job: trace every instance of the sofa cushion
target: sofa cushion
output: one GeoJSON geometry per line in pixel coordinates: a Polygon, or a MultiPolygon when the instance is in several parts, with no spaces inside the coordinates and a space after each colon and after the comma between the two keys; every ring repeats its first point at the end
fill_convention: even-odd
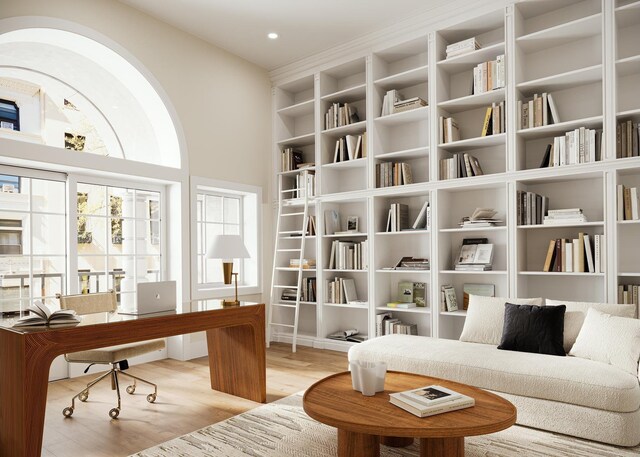
{"type": "Polygon", "coordinates": [[[388,369],[415,373],[452,380],[495,391],[573,404],[618,412],[632,412],[640,408],[640,384],[637,377],[611,365],[575,357],[557,357],[548,355],[496,350],[496,346],[450,340],[408,335],[387,335],[352,346],[349,351],[349,361],[387,361],[388,369]]]}
{"type": "Polygon", "coordinates": [[[459,340],[464,341],[485,344],[490,344],[497,346],[501,341],[504,319],[505,304],[507,302],[519,305],[534,305],[543,306],[543,298],[529,298],[525,299],[496,297],[487,297],[470,294],[469,299],[469,304],[463,330],[459,340]]]}
{"type": "Polygon", "coordinates": [[[505,306],[505,313],[502,339],[498,349],[522,352],[527,352],[561,356],[566,356],[563,347],[563,334],[565,305],[544,307],[532,305],[515,305],[508,302],[505,306]]]}
{"type": "Polygon", "coordinates": [[[584,302],[562,300],[546,299],[546,306],[566,305],[564,331],[564,349],[567,354],[574,344],[582,326],[588,309],[593,308],[604,313],[622,317],[635,317],[636,305],[610,304],[606,303],[584,302]]]}
{"type": "Polygon", "coordinates": [[[638,371],[638,365],[640,358],[640,320],[609,315],[590,307],[576,341],[569,354],[574,356],[611,364],[635,376],[638,371]]]}

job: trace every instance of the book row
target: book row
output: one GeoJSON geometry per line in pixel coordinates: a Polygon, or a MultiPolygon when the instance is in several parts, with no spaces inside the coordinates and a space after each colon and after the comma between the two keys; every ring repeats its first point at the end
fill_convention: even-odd
{"type": "Polygon", "coordinates": [[[631,119],[623,122],[618,123],[616,129],[616,158],[639,157],[639,126],[640,124],[632,122],[631,119]]]}
{"type": "Polygon", "coordinates": [[[316,195],[315,191],[316,187],[316,183],[315,174],[313,171],[305,171],[295,176],[296,178],[295,189],[292,193],[292,198],[296,198],[313,197],[316,195]]]}
{"type": "Polygon", "coordinates": [[[441,180],[454,179],[466,177],[480,176],[484,174],[479,161],[476,157],[466,153],[454,153],[451,158],[443,159],[439,160],[439,174],[441,180]]]}
{"type": "Polygon", "coordinates": [[[364,270],[368,269],[368,240],[357,242],[334,240],[332,243],[328,269],[349,270],[364,270]]]}
{"type": "Polygon", "coordinates": [[[564,136],[554,137],[553,144],[548,144],[541,164],[541,168],[562,166],[586,163],[592,163],[601,160],[601,155],[603,136],[601,130],[589,129],[581,127],[574,130],[566,132],[564,136]]]}
{"type": "Polygon", "coordinates": [[[504,101],[497,103],[492,103],[492,106],[486,109],[484,120],[481,132],[481,136],[495,135],[507,132],[506,131],[505,112],[504,101]]]}
{"type": "Polygon", "coordinates": [[[348,103],[333,103],[329,108],[325,114],[325,129],[330,129],[352,124],[360,121],[356,107],[348,103]]]}
{"type": "Polygon", "coordinates": [[[560,122],[556,105],[551,94],[544,93],[540,94],[535,94],[531,100],[526,101],[518,101],[517,124],[519,129],[526,129],[544,126],[560,122]]]}
{"type": "Polygon", "coordinates": [[[327,303],[336,304],[359,304],[366,305],[366,301],[358,300],[355,284],[354,280],[349,278],[335,277],[334,279],[325,281],[327,297],[327,303]]]}
{"type": "Polygon", "coordinates": [[[604,239],[604,235],[591,235],[580,232],[577,239],[560,239],[550,240],[546,258],[543,268],[543,272],[576,272],[603,273],[605,270],[605,257],[604,252],[605,246],[604,239]]]}
{"type": "Polygon", "coordinates": [[[376,164],[376,187],[378,188],[413,184],[413,177],[410,163],[404,162],[383,162],[376,164]]]}
{"type": "Polygon", "coordinates": [[[640,303],[639,294],[640,285],[626,284],[628,285],[618,285],[618,304],[634,304],[638,305],[640,303]]]}
{"type": "Polygon", "coordinates": [[[405,230],[414,230],[427,229],[430,227],[431,217],[431,208],[429,202],[425,201],[411,227],[409,225],[409,209],[408,205],[400,203],[392,203],[388,212],[387,222],[385,228],[385,232],[397,232],[405,230]]]}
{"type": "Polygon", "coordinates": [[[640,213],[639,209],[640,205],[640,195],[637,187],[629,187],[622,185],[617,185],[617,220],[621,221],[624,220],[640,220],[640,213]]]}
{"type": "Polygon", "coordinates": [[[388,91],[384,96],[381,111],[381,116],[384,116],[411,110],[426,106],[428,102],[420,97],[403,98],[405,97],[397,90],[393,89],[388,91]]]}
{"type": "Polygon", "coordinates": [[[479,64],[473,68],[473,94],[478,94],[487,92],[505,87],[505,63],[504,54],[502,54],[497,56],[495,60],[484,62],[479,64]]]}
{"type": "Polygon", "coordinates": [[[366,157],[366,132],[360,135],[347,135],[336,140],[335,148],[334,152],[333,163],[344,162],[344,161],[353,160],[366,157]]]}

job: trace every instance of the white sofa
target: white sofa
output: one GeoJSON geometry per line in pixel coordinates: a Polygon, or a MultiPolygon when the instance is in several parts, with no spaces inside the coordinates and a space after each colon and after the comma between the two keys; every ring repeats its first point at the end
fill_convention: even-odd
{"type": "MultiPolygon", "coordinates": [[[[518,424],[621,446],[634,446],[640,444],[640,371],[637,377],[610,364],[569,356],[563,357],[541,354],[498,350],[497,345],[408,335],[387,335],[352,346],[349,351],[349,361],[386,361],[389,370],[404,371],[452,380],[492,391],[511,401],[518,409],[518,424]]],[[[568,307],[565,317],[565,336],[575,334],[576,320],[583,322],[585,313],[579,310],[589,304],[568,307]]],[[[484,320],[492,312],[482,312],[484,320]]],[[[471,302],[467,319],[472,312],[471,302]]],[[[494,321],[501,316],[493,316],[494,321]]]]}

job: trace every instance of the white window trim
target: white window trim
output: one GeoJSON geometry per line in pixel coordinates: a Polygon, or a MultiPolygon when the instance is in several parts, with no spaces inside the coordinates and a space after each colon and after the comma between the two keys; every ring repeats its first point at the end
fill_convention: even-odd
{"type": "Polygon", "coordinates": [[[234,284],[221,286],[204,288],[198,284],[197,225],[196,219],[197,213],[197,196],[199,189],[209,190],[255,197],[256,201],[256,249],[257,257],[256,262],[257,268],[256,283],[249,285],[238,285],[238,295],[249,295],[262,293],[262,188],[257,186],[200,177],[190,176],[190,221],[191,245],[190,254],[191,276],[191,292],[192,300],[229,297],[234,294],[234,284]]]}

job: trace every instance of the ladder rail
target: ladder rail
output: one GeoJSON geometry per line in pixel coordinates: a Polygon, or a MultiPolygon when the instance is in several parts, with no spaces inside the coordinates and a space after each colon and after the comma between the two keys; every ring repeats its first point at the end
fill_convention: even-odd
{"type": "Polygon", "coordinates": [[[298,270],[298,275],[296,299],[296,303],[294,313],[294,322],[292,346],[292,352],[296,353],[297,343],[297,339],[299,319],[300,303],[302,296],[303,264],[304,255],[305,253],[306,239],[309,227],[308,202],[308,190],[305,186],[304,199],[304,205],[302,227],[302,233],[299,257],[298,270]]]}
{"type": "Polygon", "coordinates": [[[278,181],[278,213],[277,217],[274,248],[273,265],[271,284],[270,303],[268,315],[267,336],[267,342],[266,340],[267,347],[270,347],[271,337],[271,327],[273,320],[273,303],[275,303],[276,284],[277,264],[277,259],[280,237],[279,233],[280,229],[282,209],[283,208],[281,195],[282,185],[282,176],[279,174],[278,181]]]}

